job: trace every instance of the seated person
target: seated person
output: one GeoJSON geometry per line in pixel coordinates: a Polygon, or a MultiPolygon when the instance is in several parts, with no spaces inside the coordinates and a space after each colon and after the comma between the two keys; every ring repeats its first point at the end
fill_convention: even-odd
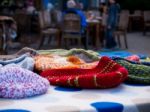
{"type": "Polygon", "coordinates": [[[67,8],[68,8],[65,12],[65,14],[70,13],[74,13],[80,16],[81,20],[82,33],[84,33],[85,30],[87,26],[86,17],[83,12],[79,9],[78,10],[77,5],[75,1],[73,0],[68,0],[67,4],[67,8]]]}
{"type": "Polygon", "coordinates": [[[73,0],[68,0],[67,4],[67,8],[69,8],[63,13],[65,14],[69,13],[73,13],[79,15],[81,19],[81,32],[83,36],[81,37],[83,37],[82,40],[85,47],[85,49],[87,49],[86,40],[86,36],[85,38],[87,24],[86,20],[86,16],[84,14],[81,10],[77,8],[77,5],[75,1],[73,0]]]}

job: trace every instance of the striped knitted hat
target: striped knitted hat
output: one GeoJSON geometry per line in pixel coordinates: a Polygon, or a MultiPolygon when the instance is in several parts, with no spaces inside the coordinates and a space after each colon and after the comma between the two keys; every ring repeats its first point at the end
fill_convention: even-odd
{"type": "Polygon", "coordinates": [[[109,88],[117,86],[124,81],[127,77],[128,73],[126,69],[107,57],[102,57],[99,62],[97,66],[91,69],[82,69],[78,68],[72,69],[56,69],[58,70],[53,69],[45,70],[45,71],[41,73],[41,77],[42,76],[48,79],[52,85],[62,86],[67,87],[84,88],[109,88]]]}

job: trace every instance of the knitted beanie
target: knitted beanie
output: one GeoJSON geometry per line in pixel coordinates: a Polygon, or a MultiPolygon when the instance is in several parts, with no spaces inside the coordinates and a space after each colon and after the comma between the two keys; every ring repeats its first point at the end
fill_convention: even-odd
{"type": "Polygon", "coordinates": [[[56,69],[58,70],[53,69],[45,70],[45,71],[41,73],[41,77],[42,76],[48,79],[52,85],[62,86],[67,87],[84,88],[110,88],[115,87],[122,83],[127,77],[128,73],[126,69],[115,62],[109,58],[107,57],[102,57],[99,62],[97,66],[91,69],[56,69]]]}
{"type": "Polygon", "coordinates": [[[36,56],[34,57],[35,63],[34,67],[35,69],[35,70],[40,72],[48,69],[67,69],[71,68],[69,69],[78,68],[93,68],[97,65],[98,61],[90,63],[86,63],[81,59],[75,56],[71,56],[65,57],[48,55],[38,55],[40,56],[36,56]]]}
{"type": "Polygon", "coordinates": [[[96,52],[91,50],[78,49],[74,48],[74,49],[67,50],[63,49],[59,49],[47,50],[38,50],[38,53],[44,55],[57,55],[65,57],[70,56],[76,56],[83,60],[84,60],[84,61],[89,63],[90,62],[98,61],[99,59],[99,53],[96,52]]]}
{"type": "Polygon", "coordinates": [[[0,61],[4,61],[11,60],[22,57],[24,57],[27,53],[29,57],[32,56],[34,56],[38,54],[39,53],[35,50],[31,48],[25,47],[23,48],[16,53],[11,55],[0,55],[0,61]]]}
{"type": "Polygon", "coordinates": [[[116,58],[112,59],[114,60],[118,63],[123,66],[127,69],[129,73],[127,81],[128,83],[141,84],[149,84],[150,86],[150,63],[141,62],[137,62],[131,61],[121,58],[116,58]]]}
{"type": "Polygon", "coordinates": [[[34,59],[33,58],[28,55],[30,54],[24,54],[20,56],[20,57],[8,60],[0,60],[0,64],[3,66],[12,66],[17,65],[25,69],[27,69],[33,71],[34,65],[34,59]]]}
{"type": "Polygon", "coordinates": [[[49,82],[45,79],[32,72],[19,67],[3,67],[1,68],[0,69],[0,98],[20,99],[23,98],[35,96],[43,94],[47,92],[49,86],[49,82]]]}

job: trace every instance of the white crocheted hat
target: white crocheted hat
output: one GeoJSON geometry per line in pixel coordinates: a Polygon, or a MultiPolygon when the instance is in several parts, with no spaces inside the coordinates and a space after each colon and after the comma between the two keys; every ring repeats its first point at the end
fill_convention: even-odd
{"type": "Polygon", "coordinates": [[[4,67],[0,68],[0,98],[4,98],[17,99],[29,97],[35,96],[43,94],[47,92],[49,86],[49,82],[48,81],[37,74],[34,73],[28,70],[18,67],[4,67]]]}

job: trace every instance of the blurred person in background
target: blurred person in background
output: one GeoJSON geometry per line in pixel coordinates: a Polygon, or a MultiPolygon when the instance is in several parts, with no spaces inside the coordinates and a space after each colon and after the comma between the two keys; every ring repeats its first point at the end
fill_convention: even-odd
{"type": "Polygon", "coordinates": [[[83,34],[87,26],[86,17],[83,11],[78,8],[77,9],[77,5],[75,1],[73,0],[68,0],[67,4],[67,8],[69,8],[64,12],[67,13],[74,13],[80,16],[81,20],[82,33],[83,31],[83,34]]]}
{"type": "Polygon", "coordinates": [[[26,3],[26,8],[27,6],[26,10],[28,14],[33,14],[36,9],[34,6],[34,1],[32,0],[27,0],[26,3]]]}
{"type": "Polygon", "coordinates": [[[106,4],[107,3],[102,3],[100,7],[102,9],[100,9],[102,20],[102,26],[106,28],[107,24],[108,14],[108,8],[106,4]]]}
{"type": "Polygon", "coordinates": [[[53,10],[54,9],[54,5],[53,4],[49,2],[47,6],[47,9],[49,12],[53,10]]]}
{"type": "Polygon", "coordinates": [[[108,11],[108,8],[106,4],[107,3],[101,3],[100,6],[100,10],[102,21],[101,35],[102,35],[100,39],[100,41],[102,44],[101,48],[102,47],[104,47],[104,39],[107,27],[108,11]]]}
{"type": "Polygon", "coordinates": [[[69,13],[73,13],[79,15],[79,16],[81,20],[81,32],[83,36],[82,37],[82,41],[85,47],[85,49],[87,49],[86,42],[86,37],[85,37],[87,25],[86,17],[84,13],[80,8],[79,10],[77,3],[76,4],[75,0],[68,0],[67,3],[67,10],[63,13],[65,14],[69,13]]]}
{"type": "Polygon", "coordinates": [[[114,32],[116,28],[118,23],[117,24],[118,20],[118,16],[120,9],[119,3],[118,5],[116,2],[116,0],[109,0],[109,3],[110,5],[108,9],[108,16],[106,28],[106,38],[105,36],[106,40],[105,47],[109,49],[112,49],[117,47],[117,44],[114,37],[114,32]]]}
{"type": "Polygon", "coordinates": [[[76,2],[77,8],[81,10],[85,9],[84,8],[84,6],[82,2],[76,2]]]}

